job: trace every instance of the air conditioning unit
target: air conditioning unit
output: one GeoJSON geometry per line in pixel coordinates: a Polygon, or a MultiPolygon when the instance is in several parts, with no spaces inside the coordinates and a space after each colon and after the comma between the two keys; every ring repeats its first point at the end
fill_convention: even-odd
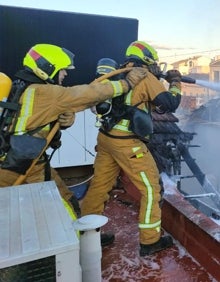
{"type": "Polygon", "coordinates": [[[48,281],[71,282],[82,282],[82,273],[79,258],[79,249],[80,247],[79,240],[75,231],[70,217],[63,205],[61,197],[54,181],[8,187],[0,190],[0,281],[5,282],[44,282],[48,281]]]}

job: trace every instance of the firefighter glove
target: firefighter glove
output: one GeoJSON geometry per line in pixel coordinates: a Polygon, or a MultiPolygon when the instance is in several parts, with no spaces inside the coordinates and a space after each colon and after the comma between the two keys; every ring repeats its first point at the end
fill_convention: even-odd
{"type": "Polygon", "coordinates": [[[165,79],[168,83],[179,82],[181,82],[181,73],[177,70],[171,70],[167,71],[165,79]]]}
{"type": "Polygon", "coordinates": [[[133,88],[143,79],[147,76],[147,71],[148,73],[147,69],[146,69],[139,67],[135,67],[126,75],[125,79],[129,86],[129,88],[133,88]]]}
{"type": "Polygon", "coordinates": [[[68,112],[64,113],[60,115],[59,114],[58,121],[60,124],[61,129],[64,129],[69,127],[72,126],[75,120],[75,114],[71,112],[68,112]]]}

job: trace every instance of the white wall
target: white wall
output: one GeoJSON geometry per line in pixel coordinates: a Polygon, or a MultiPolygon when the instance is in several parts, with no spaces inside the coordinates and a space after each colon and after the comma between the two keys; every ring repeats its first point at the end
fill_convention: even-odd
{"type": "MultiPolygon", "coordinates": [[[[52,158],[51,163],[52,167],[65,167],[87,165],[93,164],[95,156],[95,152],[94,148],[96,144],[96,138],[99,130],[95,126],[95,115],[91,113],[90,109],[76,114],[76,118],[75,122],[72,127],[62,131],[62,144],[61,148],[56,151],[52,158]],[[94,156],[90,155],[93,154],[94,156]]],[[[48,153],[51,153],[51,150],[48,150],[48,153]]]]}

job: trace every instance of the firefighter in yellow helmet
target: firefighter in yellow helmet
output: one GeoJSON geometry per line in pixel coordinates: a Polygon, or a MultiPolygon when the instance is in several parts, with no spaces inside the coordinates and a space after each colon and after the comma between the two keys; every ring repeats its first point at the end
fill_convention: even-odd
{"type": "MultiPolygon", "coordinates": [[[[140,245],[140,256],[150,255],[167,248],[173,245],[171,236],[161,236],[161,189],[159,173],[155,162],[151,154],[146,145],[146,142],[153,131],[150,111],[156,110],[161,113],[168,112],[175,112],[181,100],[181,75],[177,70],[168,71],[166,78],[169,83],[168,91],[159,79],[161,72],[157,62],[158,58],[156,50],[144,41],[135,41],[130,44],[126,51],[126,59],[123,66],[128,67],[141,67],[147,70],[147,76],[141,81],[134,88],[124,95],[124,99],[122,105],[116,102],[116,107],[112,106],[112,110],[102,124],[97,139],[97,153],[94,165],[94,176],[91,181],[89,188],[83,200],[81,208],[81,213],[83,216],[89,214],[100,214],[103,212],[105,203],[109,197],[108,193],[112,188],[121,169],[127,175],[130,180],[137,188],[141,194],[139,217],[138,221],[140,245]]],[[[112,235],[108,240],[112,243],[112,235]]],[[[108,244],[107,239],[106,237],[106,245],[108,244]]]]}
{"type": "MultiPolygon", "coordinates": [[[[142,79],[146,76],[146,72],[142,72],[141,68],[137,68],[129,72],[125,79],[112,82],[99,83],[71,86],[73,87],[63,87],[61,84],[69,69],[74,69],[74,54],[68,50],[55,45],[47,44],[37,44],[30,49],[25,56],[23,62],[24,69],[17,72],[15,76],[18,79],[14,82],[15,87],[21,86],[22,91],[21,96],[19,101],[21,105],[20,111],[14,120],[11,126],[10,140],[17,140],[14,136],[22,136],[29,135],[43,139],[48,135],[51,129],[51,125],[58,120],[59,116],[65,113],[76,113],[84,110],[106,99],[119,95],[129,90],[129,84],[132,88],[142,79]]],[[[23,152],[19,152],[19,157],[18,154],[16,144],[12,144],[9,148],[0,169],[0,187],[12,186],[20,174],[25,174],[31,161],[28,157],[28,150],[34,147],[30,144],[23,148],[23,152]]],[[[75,213],[73,207],[73,203],[77,204],[75,198],[58,175],[56,171],[48,166],[47,157],[45,153],[27,176],[25,183],[41,182],[45,180],[45,176],[49,172],[51,180],[55,180],[65,205],[74,217],[75,213]]]]}

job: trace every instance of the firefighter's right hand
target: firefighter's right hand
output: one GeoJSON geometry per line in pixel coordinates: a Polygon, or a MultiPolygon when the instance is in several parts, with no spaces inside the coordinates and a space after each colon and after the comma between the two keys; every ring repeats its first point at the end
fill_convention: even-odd
{"type": "Polygon", "coordinates": [[[125,79],[128,83],[130,87],[130,88],[134,88],[139,82],[147,76],[148,70],[144,68],[138,67],[133,67],[131,71],[126,75],[125,79]]]}

